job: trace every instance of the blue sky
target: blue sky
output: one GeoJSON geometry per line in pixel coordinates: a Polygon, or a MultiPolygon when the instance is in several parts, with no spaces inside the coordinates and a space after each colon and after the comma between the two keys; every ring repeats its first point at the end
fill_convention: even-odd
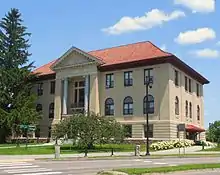
{"type": "Polygon", "coordinates": [[[220,86],[219,74],[220,62],[220,35],[219,37],[220,29],[219,21],[220,11],[220,5],[213,0],[146,0],[131,1],[125,0],[64,0],[60,1],[56,0],[21,1],[13,0],[9,0],[1,2],[0,11],[0,17],[3,17],[8,10],[14,7],[19,9],[24,20],[24,24],[28,27],[28,31],[32,33],[31,42],[32,46],[30,50],[32,54],[31,59],[35,61],[35,65],[39,66],[61,56],[64,52],[72,46],[72,45],[87,51],[124,44],[148,40],[167,51],[175,54],[210,80],[210,84],[205,86],[205,121],[207,126],[209,122],[220,119],[220,115],[218,112],[220,101],[218,90],[220,86]]]}

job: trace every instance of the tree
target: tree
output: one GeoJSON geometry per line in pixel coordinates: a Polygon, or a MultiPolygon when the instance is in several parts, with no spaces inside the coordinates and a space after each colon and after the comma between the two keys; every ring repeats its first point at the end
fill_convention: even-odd
{"type": "Polygon", "coordinates": [[[215,121],[214,123],[210,124],[207,134],[207,140],[214,142],[216,142],[220,143],[220,121],[215,121]]]}
{"type": "Polygon", "coordinates": [[[67,135],[69,139],[73,139],[81,148],[85,150],[85,156],[87,156],[88,149],[89,149],[93,148],[94,144],[113,143],[120,142],[124,139],[123,128],[115,119],[103,117],[91,112],[92,113],[86,114],[76,114],[71,117],[64,120],[59,123],[60,124],[55,125],[53,132],[53,137],[56,139],[61,138],[67,135]]]}
{"type": "Polygon", "coordinates": [[[30,93],[33,86],[32,82],[36,76],[30,72],[34,69],[33,62],[30,63],[28,58],[31,54],[27,51],[30,46],[29,41],[30,33],[26,33],[26,27],[22,25],[23,20],[21,19],[21,15],[18,9],[11,9],[8,13],[0,22],[0,98],[0,134],[0,142],[4,142],[7,136],[11,134],[12,130],[18,136],[21,131],[19,127],[22,124],[33,124],[37,122],[39,118],[40,114],[35,110],[35,102],[36,98],[34,94],[30,93]]]}

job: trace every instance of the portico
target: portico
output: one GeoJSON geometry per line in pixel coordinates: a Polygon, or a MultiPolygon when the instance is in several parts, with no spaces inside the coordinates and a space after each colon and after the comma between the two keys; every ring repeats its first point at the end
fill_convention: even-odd
{"type": "Polygon", "coordinates": [[[55,103],[55,112],[54,123],[55,123],[66,117],[71,115],[74,113],[78,113],[91,111],[99,113],[99,109],[98,82],[98,74],[97,65],[100,64],[100,60],[98,60],[76,48],[72,48],[61,57],[58,61],[53,64],[51,68],[56,72],[56,80],[55,103]],[[90,96],[94,97],[93,98],[93,102],[90,101],[90,96]],[[92,88],[90,87],[92,83],[92,88]]]}
{"type": "Polygon", "coordinates": [[[90,85],[89,78],[90,80],[90,75],[84,75],[86,76],[68,77],[64,78],[63,83],[63,88],[62,109],[62,116],[68,115],[73,113],[74,112],[85,112],[89,111],[89,91],[90,85]]]}

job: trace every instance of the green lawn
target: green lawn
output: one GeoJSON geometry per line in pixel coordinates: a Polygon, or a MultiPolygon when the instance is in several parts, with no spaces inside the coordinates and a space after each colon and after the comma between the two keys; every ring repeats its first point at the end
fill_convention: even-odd
{"type": "MultiPolygon", "coordinates": [[[[44,154],[53,154],[54,152],[54,146],[40,146],[36,147],[29,147],[26,149],[25,147],[7,148],[0,148],[0,155],[25,155],[44,154]]],[[[93,152],[111,152],[111,148],[115,149],[114,150],[114,152],[133,152],[134,150],[134,145],[130,144],[107,144],[103,145],[94,145],[96,146],[92,149],[88,150],[90,153],[93,152]]],[[[84,150],[79,148],[80,147],[69,145],[62,145],[61,148],[61,154],[65,154],[82,153],[84,152],[84,150]]],[[[142,145],[141,148],[142,151],[145,151],[145,145],[142,145]]]]}
{"type": "Polygon", "coordinates": [[[137,168],[121,169],[115,170],[118,171],[128,173],[130,175],[141,175],[147,173],[165,173],[179,171],[195,170],[202,169],[209,169],[220,168],[220,163],[215,163],[217,164],[196,164],[182,165],[178,166],[164,167],[146,168],[137,168]]]}
{"type": "Polygon", "coordinates": [[[203,150],[201,151],[214,151],[218,152],[219,151],[220,153],[220,147],[214,147],[216,148],[211,148],[203,150]]]}
{"type": "Polygon", "coordinates": [[[16,144],[0,144],[0,147],[9,147],[16,146],[16,144]]]}
{"type": "MultiPolygon", "coordinates": [[[[9,143],[5,144],[0,144],[0,148],[3,147],[13,147],[17,145],[18,144],[12,143],[9,143]]],[[[36,145],[36,144],[37,143],[30,143],[27,145],[36,145]]],[[[25,144],[23,143],[21,144],[19,145],[21,146],[25,146],[25,144]]],[[[37,144],[38,145],[39,145],[41,144],[37,144]]]]}

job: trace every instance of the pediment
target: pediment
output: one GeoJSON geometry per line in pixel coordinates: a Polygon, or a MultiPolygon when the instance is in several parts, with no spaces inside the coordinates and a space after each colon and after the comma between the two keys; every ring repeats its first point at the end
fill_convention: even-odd
{"type": "Polygon", "coordinates": [[[72,48],[66,52],[58,61],[54,63],[51,67],[54,70],[68,67],[72,67],[81,65],[92,64],[101,64],[102,62],[102,61],[90,55],[85,52],[84,52],[79,49],[75,48],[72,48]]]}

